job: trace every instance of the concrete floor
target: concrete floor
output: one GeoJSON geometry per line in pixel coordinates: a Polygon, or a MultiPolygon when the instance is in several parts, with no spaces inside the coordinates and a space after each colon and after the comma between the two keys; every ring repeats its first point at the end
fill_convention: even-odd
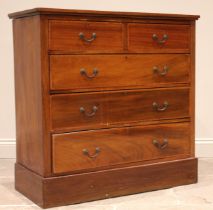
{"type": "MultiPolygon", "coordinates": [[[[177,187],[170,189],[151,192],[144,193],[128,196],[126,196],[98,201],[85,203],[77,205],[72,205],[64,207],[52,208],[50,210],[213,210],[213,158],[203,159],[199,158],[199,180],[198,184],[194,184],[190,185],[177,187]]],[[[38,207],[29,200],[14,190],[14,159],[0,159],[0,210],[35,210],[40,208],[38,207]]]]}

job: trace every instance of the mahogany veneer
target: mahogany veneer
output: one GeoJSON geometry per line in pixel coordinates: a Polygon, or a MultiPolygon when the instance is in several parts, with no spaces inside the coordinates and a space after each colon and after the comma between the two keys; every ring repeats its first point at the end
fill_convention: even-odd
{"type": "Polygon", "coordinates": [[[94,51],[99,51],[103,52],[111,50],[114,51],[122,51],[123,47],[123,25],[120,23],[96,22],[82,21],[57,21],[53,20],[49,22],[49,50],[68,50],[76,52],[89,51],[93,52],[94,51]],[[99,38],[92,44],[86,42],[82,44],[82,40],[78,38],[79,32],[83,32],[86,37],[90,37],[94,30],[99,38]]]}
{"type": "Polygon", "coordinates": [[[195,53],[195,22],[200,16],[163,14],[90,11],[38,8],[10,14],[9,17],[13,19],[15,67],[17,152],[17,160],[15,170],[15,183],[16,189],[40,206],[44,208],[118,196],[160,189],[197,182],[197,160],[194,155],[194,113],[195,53]]]}
{"type": "Polygon", "coordinates": [[[53,135],[53,154],[53,173],[63,173],[77,171],[85,169],[95,170],[100,167],[115,166],[125,163],[138,162],[140,161],[151,160],[174,156],[189,157],[190,145],[190,139],[189,122],[185,123],[163,124],[157,125],[139,126],[120,128],[105,129],[89,131],[75,132],[67,134],[57,134],[53,135]],[[93,159],[85,158],[82,154],[82,149],[87,148],[92,154],[98,148],[101,150],[98,158],[93,159]],[[165,144],[165,149],[160,149],[157,144],[153,148],[153,141],[159,139],[159,144],[165,144]],[[164,140],[168,140],[168,145],[164,142],[164,140]]]}
{"type": "Polygon", "coordinates": [[[50,55],[50,86],[51,90],[89,91],[93,89],[99,90],[106,89],[121,89],[125,87],[131,88],[134,87],[140,88],[141,87],[151,87],[172,85],[189,83],[190,57],[188,54],[142,54],[133,55],[129,54],[120,55],[50,55]],[[83,78],[79,71],[82,67],[82,62],[84,65],[84,69],[87,70],[88,74],[92,74],[94,69],[100,70],[97,77],[92,80],[88,80],[87,78],[83,78]],[[161,70],[167,66],[169,69],[166,77],[160,77],[156,71],[153,75],[155,66],[161,70]]]}
{"type": "Polygon", "coordinates": [[[189,117],[189,88],[184,88],[180,88],[162,89],[136,90],[117,91],[109,92],[88,93],[70,94],[62,94],[52,95],[50,98],[50,102],[51,108],[50,113],[52,129],[56,131],[61,130],[63,131],[68,128],[71,130],[81,129],[90,129],[102,127],[109,127],[107,126],[123,123],[127,123],[145,121],[152,121],[158,119],[164,119],[187,118],[189,117]],[[84,108],[86,113],[91,113],[95,105],[97,109],[94,116],[90,117],[85,116],[85,114],[79,111],[81,107],[84,108]],[[159,111],[153,107],[153,103],[157,103],[159,107],[163,107],[165,102],[168,102],[168,107],[166,111],[159,111]]]}
{"type": "Polygon", "coordinates": [[[135,23],[137,24],[128,24],[128,47],[129,51],[149,53],[166,53],[164,52],[176,53],[180,52],[181,53],[185,52],[189,52],[190,48],[190,26],[188,25],[163,24],[141,24],[135,23]],[[153,36],[155,33],[158,37],[160,41],[165,33],[166,34],[168,35],[168,42],[166,41],[160,48],[158,42],[154,42],[152,41],[154,40],[149,38],[153,36]]]}

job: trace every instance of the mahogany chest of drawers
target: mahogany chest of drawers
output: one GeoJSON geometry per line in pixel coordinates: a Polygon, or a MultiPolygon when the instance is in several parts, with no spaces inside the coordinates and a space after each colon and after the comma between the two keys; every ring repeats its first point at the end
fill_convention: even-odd
{"type": "Polygon", "coordinates": [[[200,16],[139,13],[87,11],[36,8],[8,15],[13,21],[15,68],[16,115],[17,137],[17,161],[15,171],[15,188],[40,206],[44,208],[136,193],[193,183],[197,182],[197,160],[194,155],[194,137],[195,29],[195,22],[200,16]]]}

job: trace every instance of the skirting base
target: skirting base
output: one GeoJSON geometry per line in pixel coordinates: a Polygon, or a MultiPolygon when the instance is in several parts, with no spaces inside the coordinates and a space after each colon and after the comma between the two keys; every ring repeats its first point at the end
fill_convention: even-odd
{"type": "Polygon", "coordinates": [[[197,159],[194,158],[179,160],[138,166],[134,166],[94,172],[48,178],[44,178],[36,174],[19,164],[16,164],[15,171],[15,185],[16,189],[42,208],[46,208],[83,202],[131,194],[173,187],[197,182],[197,159]]]}

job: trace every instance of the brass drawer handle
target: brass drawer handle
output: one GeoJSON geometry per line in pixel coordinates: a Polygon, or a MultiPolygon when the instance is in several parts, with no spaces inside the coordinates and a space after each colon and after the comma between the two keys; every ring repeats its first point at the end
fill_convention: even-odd
{"type": "Polygon", "coordinates": [[[153,140],[153,144],[159,149],[163,149],[167,147],[168,145],[168,140],[166,139],[164,139],[162,144],[159,143],[158,140],[153,140]]]}
{"type": "Polygon", "coordinates": [[[89,113],[86,112],[84,108],[85,107],[80,107],[80,112],[84,114],[88,117],[93,117],[96,113],[98,109],[98,107],[97,106],[93,106],[92,111],[89,113]]]}
{"type": "Polygon", "coordinates": [[[90,154],[88,150],[87,149],[83,149],[82,151],[84,155],[88,156],[90,158],[96,158],[99,154],[101,151],[99,147],[96,147],[95,150],[94,154],[90,154]]]}
{"type": "Polygon", "coordinates": [[[167,101],[165,101],[162,106],[158,105],[158,103],[157,102],[153,102],[153,106],[154,110],[159,111],[164,111],[168,108],[168,104],[169,105],[167,101]]]}
{"type": "Polygon", "coordinates": [[[154,66],[153,68],[153,72],[162,76],[164,76],[168,73],[169,69],[168,66],[164,65],[166,66],[164,66],[162,71],[161,72],[157,66],[154,66]]]}
{"type": "Polygon", "coordinates": [[[164,44],[168,39],[168,35],[166,34],[164,34],[162,39],[158,39],[160,38],[156,35],[158,34],[153,34],[152,37],[152,39],[158,43],[159,44],[164,44]]]}
{"type": "Polygon", "coordinates": [[[82,31],[81,33],[80,31],[79,35],[80,39],[86,42],[91,42],[95,40],[97,36],[96,33],[92,33],[92,35],[90,39],[87,39],[82,31]]]}
{"type": "Polygon", "coordinates": [[[98,69],[94,68],[93,70],[93,74],[92,75],[88,75],[86,69],[82,68],[80,69],[80,73],[83,77],[84,76],[89,79],[95,78],[98,74],[98,69]]]}

